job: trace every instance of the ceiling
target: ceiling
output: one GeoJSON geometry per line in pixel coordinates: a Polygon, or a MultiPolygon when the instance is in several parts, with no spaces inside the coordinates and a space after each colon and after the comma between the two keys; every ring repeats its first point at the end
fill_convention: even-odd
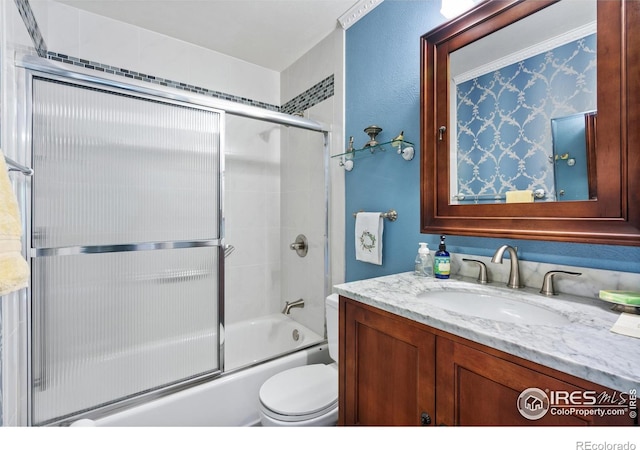
{"type": "Polygon", "coordinates": [[[273,70],[280,72],[289,66],[339,26],[338,19],[357,4],[359,0],[55,0],[71,6],[169,36],[273,70]]]}

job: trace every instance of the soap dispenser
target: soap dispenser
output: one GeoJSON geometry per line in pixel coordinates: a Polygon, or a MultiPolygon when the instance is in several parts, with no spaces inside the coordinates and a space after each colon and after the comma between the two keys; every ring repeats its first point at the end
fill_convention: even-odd
{"type": "Polygon", "coordinates": [[[419,248],[418,253],[415,260],[415,267],[414,274],[418,276],[427,277],[433,277],[433,262],[428,247],[428,243],[419,243],[419,248]]]}
{"type": "Polygon", "coordinates": [[[445,236],[441,235],[441,239],[438,251],[435,253],[434,272],[436,278],[443,279],[448,279],[450,276],[450,253],[446,249],[445,240],[445,236]]]}

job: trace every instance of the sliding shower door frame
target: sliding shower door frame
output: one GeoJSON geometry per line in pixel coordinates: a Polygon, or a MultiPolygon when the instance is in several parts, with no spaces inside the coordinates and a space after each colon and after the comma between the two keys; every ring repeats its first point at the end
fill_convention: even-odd
{"type": "MultiPolygon", "coordinates": [[[[167,87],[131,80],[125,83],[116,77],[108,74],[97,76],[90,70],[78,67],[69,70],[68,65],[57,63],[30,55],[16,57],[17,81],[17,121],[16,151],[23,163],[31,167],[31,90],[33,78],[38,77],[100,88],[173,104],[185,104],[190,107],[216,110],[222,113],[220,122],[219,237],[214,243],[201,244],[218,246],[218,283],[219,345],[218,349],[219,369],[216,373],[184,381],[128,399],[83,413],[83,417],[93,416],[99,417],[120,409],[149,401],[207,381],[224,373],[224,341],[219,342],[224,331],[224,250],[225,246],[224,185],[225,113],[322,133],[324,145],[325,165],[325,176],[328,176],[330,127],[315,121],[239,103],[188,93],[167,87]]],[[[31,370],[31,287],[17,294],[21,300],[18,306],[20,310],[13,321],[18,335],[18,339],[12,339],[12,347],[3,348],[7,358],[17,362],[20,382],[17,391],[0,392],[4,400],[17,413],[7,425],[32,425],[31,370]]],[[[25,178],[19,182],[18,195],[21,200],[21,210],[23,214],[23,252],[30,264],[32,255],[31,236],[31,181],[25,178]]],[[[325,296],[330,292],[329,273],[329,245],[327,220],[327,238],[324,243],[325,263],[325,296]]],[[[73,416],[48,425],[59,425],[74,421],[73,416]]],[[[325,206],[328,219],[328,180],[324,185],[327,192],[325,206]]]]}
{"type": "MultiPolygon", "coordinates": [[[[25,107],[24,130],[24,160],[29,167],[33,167],[32,148],[33,84],[36,79],[67,84],[164,104],[213,112],[219,116],[219,161],[218,186],[217,237],[210,239],[191,241],[145,242],[122,245],[112,245],[81,247],[72,247],[37,249],[32,244],[32,183],[27,183],[25,195],[26,207],[25,223],[27,227],[24,240],[27,250],[27,262],[34,268],[32,260],[37,257],[58,256],[137,251],[147,251],[204,247],[217,247],[218,274],[216,273],[218,292],[212,294],[212,299],[217,298],[217,357],[217,368],[201,375],[192,377],[141,393],[128,398],[91,409],[89,414],[102,415],[123,407],[141,403],[220,376],[224,366],[224,354],[220,331],[224,326],[223,306],[224,302],[224,282],[223,219],[224,215],[222,198],[224,198],[223,186],[224,154],[222,146],[224,133],[224,111],[208,106],[186,102],[161,95],[161,93],[139,92],[135,89],[129,89],[121,84],[96,83],[92,80],[84,80],[79,76],[70,77],[33,70],[26,70],[24,80],[24,103],[25,107]]],[[[34,360],[32,339],[34,335],[33,322],[33,289],[35,281],[33,275],[27,297],[27,372],[29,389],[27,390],[28,414],[28,425],[33,425],[34,415],[34,400],[32,391],[40,382],[40,377],[33,373],[34,360]]],[[[82,412],[45,423],[48,425],[63,424],[71,421],[82,412]]]]}

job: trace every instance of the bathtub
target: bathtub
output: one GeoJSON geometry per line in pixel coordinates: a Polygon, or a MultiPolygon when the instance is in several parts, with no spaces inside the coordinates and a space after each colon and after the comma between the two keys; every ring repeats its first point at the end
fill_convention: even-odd
{"type": "Polygon", "coordinates": [[[227,372],[289,353],[294,350],[304,348],[323,341],[323,338],[308,328],[285,315],[278,313],[247,321],[231,324],[226,327],[226,332],[223,337],[225,360],[224,365],[227,372]]]}
{"type": "Polygon", "coordinates": [[[228,325],[224,336],[225,354],[225,371],[220,377],[180,391],[95,419],[80,419],[70,424],[74,426],[163,426],[251,426],[259,424],[258,395],[261,385],[273,375],[289,368],[310,364],[331,362],[325,340],[313,331],[282,314],[274,314],[254,320],[228,325]]]}

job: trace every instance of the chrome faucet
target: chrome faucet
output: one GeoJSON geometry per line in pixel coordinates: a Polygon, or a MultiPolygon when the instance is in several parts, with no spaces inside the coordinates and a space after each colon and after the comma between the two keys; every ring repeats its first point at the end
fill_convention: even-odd
{"type": "Polygon", "coordinates": [[[518,247],[514,248],[508,245],[504,245],[497,249],[497,250],[490,262],[503,264],[502,263],[504,251],[507,250],[509,254],[511,265],[510,273],[509,278],[507,284],[508,287],[516,289],[524,287],[520,282],[519,265],[519,261],[517,255],[517,248],[518,247]]]}
{"type": "Polygon", "coordinates": [[[291,302],[285,302],[285,306],[282,312],[284,314],[290,314],[290,310],[293,308],[299,307],[300,308],[304,308],[304,300],[302,299],[298,299],[298,300],[291,302]]]}

